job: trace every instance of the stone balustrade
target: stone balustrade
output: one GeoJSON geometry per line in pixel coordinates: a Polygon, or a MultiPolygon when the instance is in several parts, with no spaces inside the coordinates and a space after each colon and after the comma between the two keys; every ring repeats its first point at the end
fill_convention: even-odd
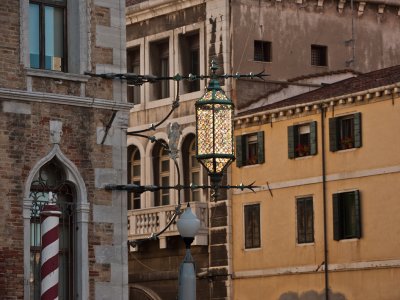
{"type": "MultiPolygon", "coordinates": [[[[161,206],[141,209],[131,210],[128,211],[128,240],[134,240],[143,239],[159,232],[164,229],[173,217],[175,209],[175,205],[167,205],[165,206],[161,206]]],[[[190,206],[193,212],[200,221],[200,228],[198,233],[195,238],[193,245],[208,245],[208,208],[206,202],[191,202],[190,206]]],[[[168,228],[164,233],[159,236],[160,242],[160,248],[165,248],[166,244],[165,238],[168,236],[178,236],[179,234],[176,224],[178,217],[168,228]]],[[[182,211],[186,206],[185,202],[181,207],[182,211]]]]}

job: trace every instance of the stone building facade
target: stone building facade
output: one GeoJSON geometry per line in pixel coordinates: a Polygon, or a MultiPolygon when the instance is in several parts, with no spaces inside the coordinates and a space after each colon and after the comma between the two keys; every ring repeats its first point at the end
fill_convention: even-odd
{"type": "MultiPolygon", "coordinates": [[[[395,36],[399,35],[399,4],[395,1],[346,1],[262,0],[192,0],[182,1],[162,0],[158,1],[136,0],[127,0],[126,21],[127,53],[127,72],[165,76],[196,74],[207,74],[211,60],[215,59],[220,67],[219,73],[256,73],[264,71],[270,75],[265,81],[241,79],[226,79],[221,82],[222,87],[233,100],[240,113],[318,88],[323,84],[329,84],[352,76],[359,73],[399,64],[399,56],[395,54],[399,43],[395,36]]],[[[135,105],[130,112],[128,133],[149,128],[164,118],[179,94],[179,105],[167,122],[148,134],[168,142],[167,127],[168,123],[176,122],[180,124],[182,133],[179,143],[181,154],[178,164],[182,174],[181,184],[193,182],[192,175],[198,171],[198,183],[207,182],[206,174],[189,163],[192,153],[188,147],[193,141],[195,130],[194,102],[203,95],[206,80],[199,80],[199,84],[182,80],[178,89],[176,82],[171,81],[160,84],[147,83],[139,87],[128,87],[127,100],[135,105]]],[[[216,203],[210,203],[208,191],[200,191],[196,201],[193,195],[182,192],[182,198],[193,203],[204,226],[194,246],[195,259],[198,263],[198,299],[230,299],[234,296],[232,290],[232,227],[233,219],[229,192],[216,203]]],[[[141,295],[144,299],[174,299],[177,291],[177,272],[182,254],[177,229],[173,226],[157,241],[150,241],[131,249],[129,256],[129,280],[132,300],[141,295]]],[[[143,238],[162,229],[169,219],[177,203],[177,191],[172,191],[160,196],[154,193],[132,194],[128,200],[129,240],[135,240],[143,238]],[[159,202],[164,195],[167,202],[159,202]]],[[[128,136],[128,182],[144,184],[167,183],[173,185],[178,183],[177,173],[170,159],[168,171],[160,172],[161,162],[169,159],[152,143],[143,138],[128,136]]],[[[226,178],[229,182],[232,175],[228,172],[226,178]]]]}
{"type": "Polygon", "coordinates": [[[59,297],[63,299],[128,299],[127,270],[126,196],[122,193],[104,191],[103,186],[108,183],[126,183],[126,132],[130,105],[126,103],[124,84],[117,80],[108,80],[90,77],[84,73],[126,72],[124,1],[79,1],[75,0],[49,1],[7,0],[0,3],[0,18],[2,25],[0,37],[0,189],[2,196],[0,203],[0,240],[0,290],[2,299],[40,299],[40,279],[41,244],[40,237],[39,215],[42,205],[51,199],[56,202],[62,212],[60,224],[60,238],[59,297]]]}

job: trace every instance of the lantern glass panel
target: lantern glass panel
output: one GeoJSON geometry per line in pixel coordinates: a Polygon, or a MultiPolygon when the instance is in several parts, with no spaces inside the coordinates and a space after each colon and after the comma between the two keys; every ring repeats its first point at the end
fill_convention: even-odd
{"type": "Polygon", "coordinates": [[[213,142],[214,138],[213,133],[214,133],[213,128],[213,105],[209,104],[210,105],[203,105],[197,109],[197,131],[198,145],[197,143],[198,151],[198,155],[213,153],[213,142]]]}
{"type": "Polygon", "coordinates": [[[215,113],[215,153],[222,154],[232,154],[232,113],[231,106],[222,104],[216,104],[214,109],[215,113]]]}

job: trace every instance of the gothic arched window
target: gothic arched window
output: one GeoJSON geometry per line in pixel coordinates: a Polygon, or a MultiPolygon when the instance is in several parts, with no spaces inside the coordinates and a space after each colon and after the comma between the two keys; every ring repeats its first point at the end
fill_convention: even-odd
{"type": "Polygon", "coordinates": [[[73,277],[74,273],[74,259],[75,239],[73,227],[75,208],[74,204],[75,192],[73,185],[66,180],[66,174],[58,161],[54,159],[42,167],[35,175],[31,185],[29,198],[32,202],[30,224],[30,291],[31,299],[40,299],[41,289],[41,275],[40,268],[42,247],[41,242],[40,213],[44,205],[50,202],[56,203],[61,213],[59,225],[59,270],[58,299],[71,299],[75,290],[73,277]]]}

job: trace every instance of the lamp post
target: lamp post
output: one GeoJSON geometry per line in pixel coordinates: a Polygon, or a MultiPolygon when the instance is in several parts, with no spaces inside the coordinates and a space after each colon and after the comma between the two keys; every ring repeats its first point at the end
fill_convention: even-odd
{"type": "Polygon", "coordinates": [[[190,250],[191,243],[193,242],[194,238],[200,227],[200,220],[192,213],[189,203],[186,209],[177,222],[178,231],[182,237],[184,242],[186,246],[186,253],[183,261],[181,264],[179,272],[179,283],[178,300],[196,300],[196,281],[195,264],[192,256],[190,250]]]}

